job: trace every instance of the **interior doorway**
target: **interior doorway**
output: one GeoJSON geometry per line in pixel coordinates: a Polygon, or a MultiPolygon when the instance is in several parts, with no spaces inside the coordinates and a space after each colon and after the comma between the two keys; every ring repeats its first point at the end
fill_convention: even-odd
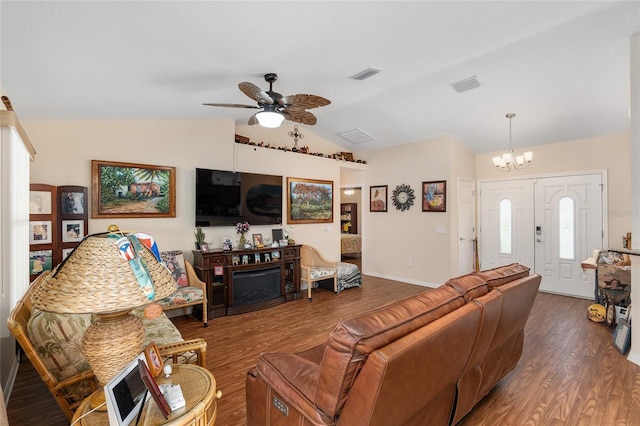
{"type": "Polygon", "coordinates": [[[594,274],[582,270],[581,261],[591,256],[592,250],[602,248],[607,235],[603,217],[606,199],[603,195],[606,171],[567,176],[558,176],[480,183],[480,246],[481,268],[486,269],[514,262],[530,266],[532,271],[542,276],[540,291],[592,299],[595,283],[594,274]]]}
{"type": "Polygon", "coordinates": [[[341,247],[341,261],[356,264],[361,271],[362,262],[362,217],[364,206],[363,207],[362,188],[359,186],[345,186],[340,189],[340,225],[341,247]]]}

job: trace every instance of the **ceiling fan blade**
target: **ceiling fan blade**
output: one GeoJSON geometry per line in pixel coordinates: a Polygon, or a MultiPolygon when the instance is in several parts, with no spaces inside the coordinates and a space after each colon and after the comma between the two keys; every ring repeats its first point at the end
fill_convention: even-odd
{"type": "Polygon", "coordinates": [[[254,109],[258,109],[261,107],[256,106],[240,104],[224,103],[204,103],[201,105],[210,106],[226,107],[241,108],[254,109]]]}
{"type": "Polygon", "coordinates": [[[293,106],[297,108],[308,109],[329,105],[331,102],[326,99],[316,95],[306,94],[296,94],[284,97],[278,101],[282,105],[293,106]]]}
{"type": "Polygon", "coordinates": [[[242,82],[238,84],[239,89],[246,95],[252,99],[258,102],[262,102],[272,105],[274,101],[266,92],[254,84],[249,82],[242,82]]]}
{"type": "Polygon", "coordinates": [[[302,124],[310,125],[314,125],[317,123],[317,119],[315,115],[309,112],[296,107],[290,108],[285,108],[282,115],[285,115],[285,118],[291,121],[298,122],[302,124]]]}

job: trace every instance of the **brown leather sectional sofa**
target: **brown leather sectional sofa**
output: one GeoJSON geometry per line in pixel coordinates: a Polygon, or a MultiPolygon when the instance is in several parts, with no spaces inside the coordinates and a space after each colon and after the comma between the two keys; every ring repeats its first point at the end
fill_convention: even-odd
{"type": "Polygon", "coordinates": [[[248,374],[246,384],[247,426],[264,425],[446,425],[458,423],[508,372],[514,369],[521,356],[524,338],[524,328],[540,284],[541,276],[528,274],[530,269],[518,263],[451,279],[445,285],[387,305],[337,324],[326,343],[299,353],[262,353],[256,365],[248,374]]]}

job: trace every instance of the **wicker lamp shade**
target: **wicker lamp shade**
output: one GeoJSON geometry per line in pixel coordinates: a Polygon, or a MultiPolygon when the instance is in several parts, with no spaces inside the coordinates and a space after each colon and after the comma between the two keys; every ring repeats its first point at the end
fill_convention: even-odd
{"type": "MultiPolygon", "coordinates": [[[[34,292],[32,299],[33,306],[44,311],[60,313],[106,313],[132,309],[151,302],[144,294],[128,262],[120,256],[114,238],[107,238],[106,234],[86,237],[69,256],[34,292]]],[[[139,254],[145,260],[155,288],[154,300],[164,299],[175,291],[176,284],[167,268],[157,261],[153,253],[145,245],[139,254]]]]}
{"type": "MultiPolygon", "coordinates": [[[[136,252],[137,256],[143,259],[153,284],[154,294],[151,301],[145,294],[128,260],[123,258],[113,235],[122,237],[121,232],[88,236],[76,248],[44,281],[32,294],[32,306],[44,311],[69,314],[92,313],[97,317],[84,334],[81,349],[92,369],[99,384],[104,386],[123,368],[142,351],[145,333],[142,321],[136,316],[129,313],[132,309],[166,297],[174,292],[176,284],[167,268],[159,262],[151,251],[143,244],[136,252]]],[[[96,401],[97,407],[104,398],[103,393],[96,401]]]]}

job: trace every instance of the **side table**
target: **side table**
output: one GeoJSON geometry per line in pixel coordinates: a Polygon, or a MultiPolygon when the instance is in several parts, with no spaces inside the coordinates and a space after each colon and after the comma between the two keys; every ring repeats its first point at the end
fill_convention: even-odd
{"type": "MultiPolygon", "coordinates": [[[[168,424],[178,426],[190,425],[199,426],[214,426],[217,413],[217,400],[223,395],[216,388],[216,380],[212,373],[206,369],[196,365],[186,364],[177,364],[172,366],[173,372],[169,379],[165,379],[162,373],[156,380],[159,385],[167,383],[180,384],[186,402],[186,406],[169,414],[169,419],[165,419],[152,397],[145,403],[139,425],[151,426],[168,424]]],[[[93,426],[109,426],[107,411],[96,411],[80,419],[76,425],[93,426]]],[[[75,412],[72,423],[91,410],[89,402],[91,395],[82,402],[75,412]]]]}

